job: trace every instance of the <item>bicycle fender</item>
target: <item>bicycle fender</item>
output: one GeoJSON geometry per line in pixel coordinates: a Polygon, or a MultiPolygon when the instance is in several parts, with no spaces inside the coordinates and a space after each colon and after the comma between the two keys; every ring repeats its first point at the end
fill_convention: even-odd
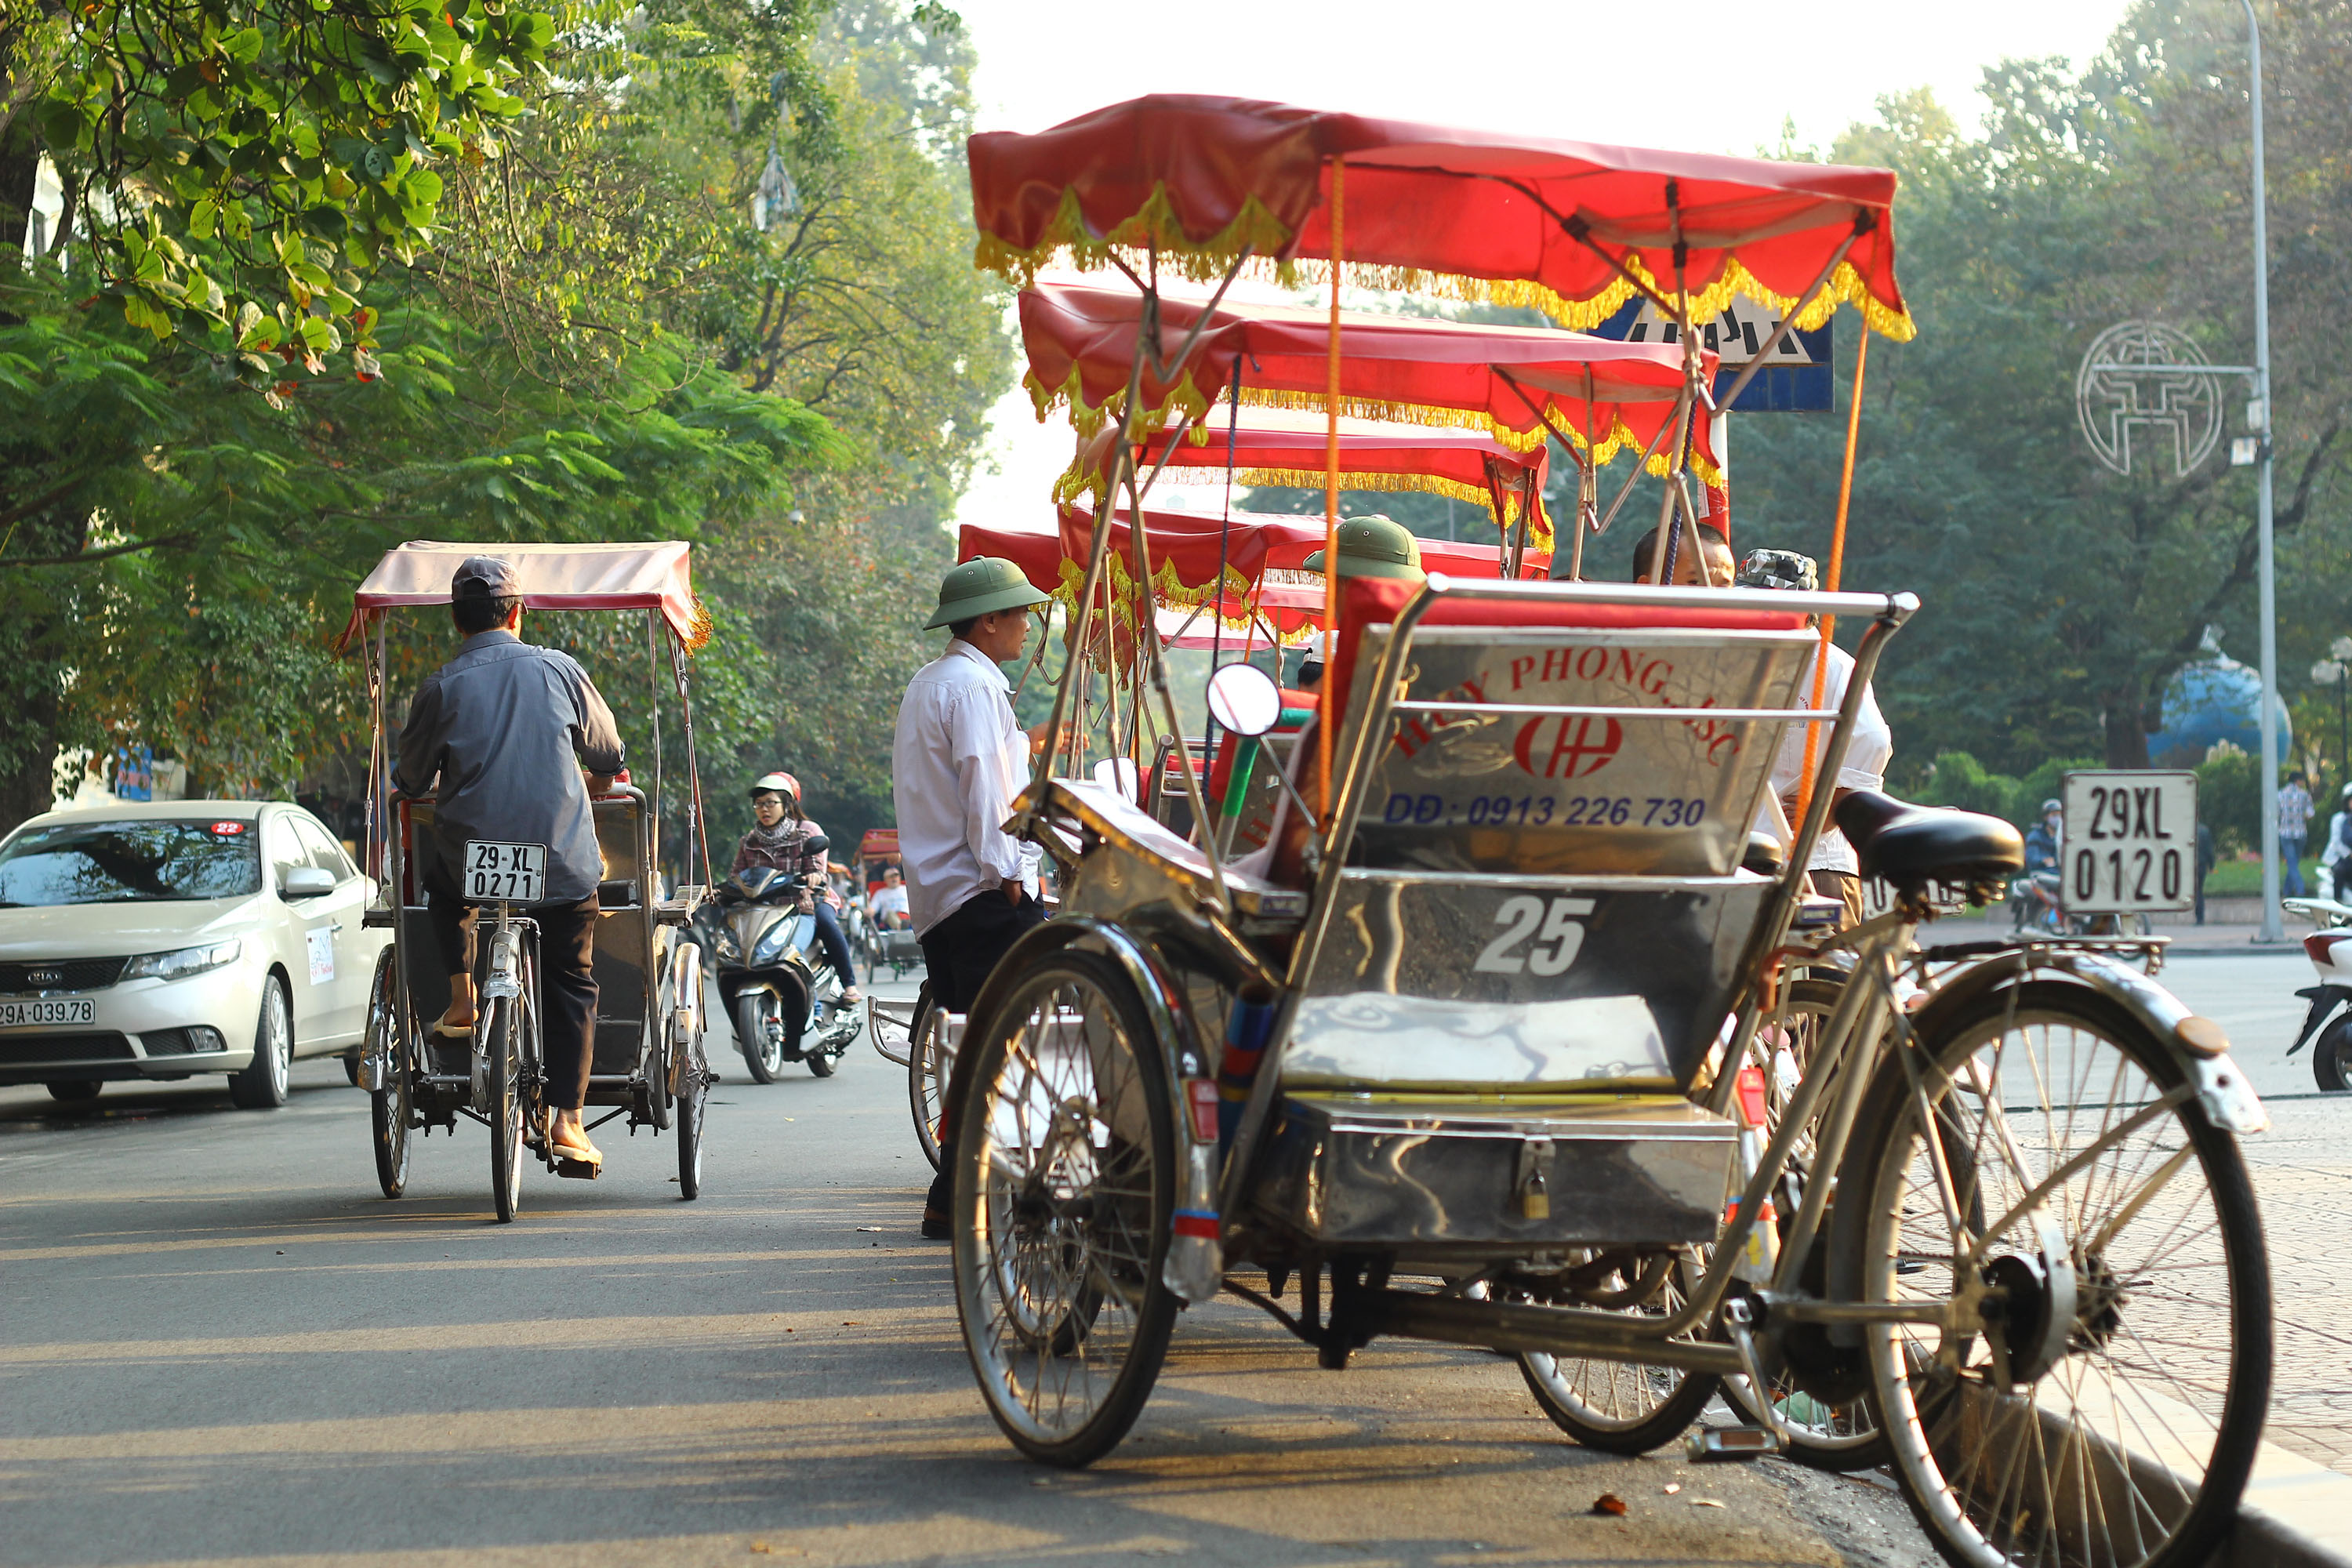
{"type": "Polygon", "coordinates": [[[2179,998],[2150,977],[2106,954],[2086,950],[2021,950],[1985,959],[1941,981],[1915,1022],[1922,1033],[1928,1033],[1942,1016],[1971,1004],[1987,993],[2032,981],[2070,983],[2122,1006],[2166,1048],[2187,1079],[2197,1086],[2197,1097],[2210,1121],[2219,1128],[2242,1137],[2268,1130],[2270,1120],[2244,1074],[2230,1058],[2228,1035],[2217,1022],[2191,1012],[2179,998]]]}

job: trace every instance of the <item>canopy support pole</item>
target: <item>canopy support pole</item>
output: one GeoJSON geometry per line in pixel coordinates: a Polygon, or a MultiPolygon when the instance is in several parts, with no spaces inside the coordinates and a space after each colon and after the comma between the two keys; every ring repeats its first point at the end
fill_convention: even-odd
{"type": "MultiPolygon", "coordinates": [[[[1869,331],[1866,323],[1858,334],[1855,367],[1831,550],[1824,589],[1833,592],[1840,582],[1862,408],[1869,331]]],[[[1825,694],[1829,650],[1834,627],[1835,616],[1821,616],[1820,644],[1815,656],[1811,705],[1818,711],[1825,694]]],[[[1819,721],[1808,720],[1800,788],[1799,818],[1802,819],[1810,807],[1815,788],[1814,752],[1819,721]]]]}
{"type": "Polygon", "coordinates": [[[649,798],[651,805],[649,830],[652,867],[657,878],[661,862],[661,819],[664,774],[659,695],[660,628],[662,624],[659,610],[647,609],[649,667],[649,703],[653,752],[653,780],[649,798]]]}
{"type": "Polygon", "coordinates": [[[1333,718],[1344,695],[1336,695],[1336,634],[1339,580],[1338,546],[1339,450],[1339,414],[1341,381],[1341,321],[1340,290],[1343,261],[1345,159],[1334,156],[1330,163],[1329,227],[1330,237],[1328,326],[1327,347],[1327,393],[1324,569],[1326,580],[1321,631],[1324,677],[1319,721],[1316,725],[1322,829],[1328,836],[1333,825],[1334,794],[1331,782],[1333,718]]]}

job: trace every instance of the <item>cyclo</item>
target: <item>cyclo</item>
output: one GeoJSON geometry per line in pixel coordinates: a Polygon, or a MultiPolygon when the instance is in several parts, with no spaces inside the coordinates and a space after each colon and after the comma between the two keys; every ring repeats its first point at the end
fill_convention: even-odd
{"type": "MultiPolygon", "coordinates": [[[[1423,585],[1356,580],[1326,613],[1331,671],[1293,807],[1313,817],[1296,881],[1244,874],[1209,837],[1171,832],[1111,783],[1037,771],[1014,820],[1062,865],[1064,912],[1007,956],[967,1019],[956,1058],[954,1279],[966,1346],[992,1415],[1026,1455],[1081,1466],[1116,1446],[1150,1393],[1180,1309],[1227,1291],[1267,1310],[1335,1368],[1380,1334],[1516,1353],[1538,1404],[1580,1441],[1633,1452],[1673,1439],[1721,1381],[1756,1424],[1714,1445],[1848,1464],[1859,1447],[1892,1465],[1922,1526],[1953,1562],[2200,1563],[2231,1523],[2250,1468],[2269,1390],[2269,1281],[2258,1215],[2235,1138],[2266,1124],[2219,1030],[2114,955],[2161,952],[2148,940],[1920,942],[1939,889],[1986,896],[2020,863],[2007,824],[1853,792],[1835,816],[1895,907],[1843,932],[1803,926],[1807,865],[1871,675],[1916,597],[1461,579],[1439,572],[1423,585]],[[1792,722],[1826,731],[1790,839],[1750,848],[1777,741],[1792,722]],[[1864,623],[1842,704],[1815,706],[1802,676],[1832,616],[1864,623]],[[1798,1419],[1788,1388],[1858,1413],[1847,1428],[1798,1419]]],[[[1059,257],[1127,267],[1147,299],[1115,455],[1133,522],[1145,517],[1131,454],[1146,377],[1175,385],[1192,347],[1150,320],[1159,263],[1341,257],[1399,274],[1521,281],[1571,317],[1639,289],[1677,325],[1694,367],[1702,306],[1746,288],[1809,326],[1839,297],[1908,335],[1892,269],[1891,174],[1499,138],[1229,100],[1161,97],[1115,107],[1034,137],[982,134],[970,149],[983,258],[1018,272],[1059,257]]],[[[1210,701],[1237,734],[1267,729],[1280,699],[1228,668],[1210,701]]],[[[1662,522],[1695,549],[1683,447],[1696,373],[1668,456],[1662,522]]],[[[1139,686],[1177,728],[1157,638],[1140,638],[1139,686]]],[[[1078,647],[1102,587],[1108,529],[1097,529],[1079,603],[1078,647]]],[[[1149,542],[1133,527],[1134,624],[1150,625],[1149,542]]],[[[1211,820],[1202,770],[1177,769],[1193,823],[1211,820]]]]}
{"type": "MultiPolygon", "coordinates": [[[[357,1082],[371,1094],[372,1137],[381,1188],[388,1199],[403,1195],[412,1169],[412,1135],[455,1130],[461,1115],[489,1129],[492,1191],[499,1221],[516,1216],[526,1156],[558,1169],[542,1136],[535,925],[526,913],[544,868],[545,846],[446,846],[466,869],[469,899],[481,908],[477,980],[479,1006],[467,1072],[437,1071],[427,1049],[426,1023],[446,1008],[448,985],[417,874],[418,835],[433,831],[433,802],[395,796],[390,784],[393,733],[386,687],[394,673],[393,620],[401,608],[446,605],[453,566],[481,545],[413,542],[389,551],[359,588],[341,645],[359,644],[365,659],[373,722],[366,861],[383,891],[363,920],[394,931],[373,976],[357,1082]]],[[[644,613],[652,700],[647,711],[652,775],[650,792],[623,778],[590,803],[604,867],[593,957],[600,1000],[586,1105],[609,1109],[592,1126],[625,1115],[629,1125],[675,1132],[681,1197],[698,1197],[709,1070],[704,1053],[703,959],[688,928],[709,882],[683,885],[666,896],[660,877],[664,776],[660,703],[664,662],[677,700],[688,769],[689,839],[703,839],[686,659],[706,628],[691,586],[688,543],[503,545],[497,552],[515,566],[529,610],[644,613]]]]}

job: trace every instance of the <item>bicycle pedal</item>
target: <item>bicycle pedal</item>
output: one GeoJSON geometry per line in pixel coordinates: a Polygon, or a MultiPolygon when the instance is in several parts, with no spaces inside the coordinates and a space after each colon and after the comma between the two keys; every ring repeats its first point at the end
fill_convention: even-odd
{"type": "Polygon", "coordinates": [[[559,1158],[553,1163],[554,1173],[559,1177],[573,1179],[594,1180],[601,1176],[602,1162],[590,1162],[559,1158]]]}
{"type": "Polygon", "coordinates": [[[1691,1432],[1685,1439],[1685,1457],[1694,1463],[1744,1461],[1779,1455],[1783,1449],[1783,1443],[1774,1432],[1762,1426],[1706,1427],[1691,1432]]]}

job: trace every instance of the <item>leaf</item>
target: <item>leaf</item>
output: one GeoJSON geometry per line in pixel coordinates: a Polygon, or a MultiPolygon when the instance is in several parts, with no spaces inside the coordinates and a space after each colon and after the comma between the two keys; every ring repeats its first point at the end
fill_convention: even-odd
{"type": "Polygon", "coordinates": [[[211,197],[198,200],[190,210],[187,222],[190,234],[200,239],[210,239],[214,236],[218,212],[217,205],[211,197]]]}

